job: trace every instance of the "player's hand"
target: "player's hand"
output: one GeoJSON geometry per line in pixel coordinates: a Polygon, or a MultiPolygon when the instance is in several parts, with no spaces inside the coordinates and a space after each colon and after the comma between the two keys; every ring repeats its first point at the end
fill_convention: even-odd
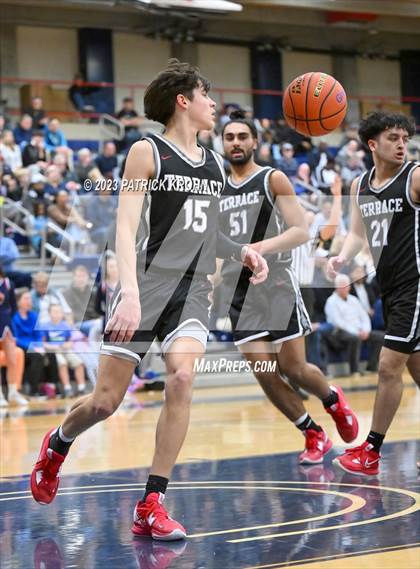
{"type": "Polygon", "coordinates": [[[105,330],[106,333],[110,333],[110,342],[117,342],[117,343],[130,341],[139,326],[141,318],[141,306],[138,298],[128,297],[123,297],[119,303],[111,319],[107,322],[105,330]]]}
{"type": "Polygon", "coordinates": [[[263,282],[267,279],[269,271],[267,263],[265,259],[256,251],[252,247],[244,246],[241,252],[241,257],[243,265],[245,266],[253,272],[253,276],[249,279],[251,283],[255,285],[259,284],[263,282]]]}
{"type": "Polygon", "coordinates": [[[346,263],[345,259],[341,256],[334,256],[329,259],[327,265],[327,276],[332,279],[334,279],[337,275],[340,270],[345,264],[346,263]]]}

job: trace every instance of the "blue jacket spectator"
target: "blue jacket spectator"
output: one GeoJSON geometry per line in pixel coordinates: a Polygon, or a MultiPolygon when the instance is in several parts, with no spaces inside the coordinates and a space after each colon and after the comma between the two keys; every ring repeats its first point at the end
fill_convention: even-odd
{"type": "MultiPolygon", "coordinates": [[[[16,312],[12,320],[12,327],[14,335],[16,338],[16,342],[18,346],[26,351],[28,350],[31,344],[41,344],[43,339],[43,335],[41,330],[37,330],[36,327],[38,316],[35,312],[29,311],[26,316],[26,318],[22,316],[19,312],[16,312]]],[[[30,293],[28,293],[28,294],[30,298],[30,293]]]]}
{"type": "Polygon", "coordinates": [[[10,238],[4,237],[0,237],[0,262],[5,272],[12,271],[14,262],[19,258],[19,252],[15,242],[10,238]]]}
{"type": "Polygon", "coordinates": [[[33,135],[33,127],[32,129],[33,121],[31,115],[23,115],[21,119],[18,124],[13,131],[14,136],[16,144],[22,147],[23,146],[30,143],[33,135]]]}
{"type": "Polygon", "coordinates": [[[294,156],[294,151],[293,146],[289,143],[284,143],[281,147],[281,151],[282,157],[277,162],[277,167],[281,170],[290,178],[296,175],[298,166],[298,164],[294,156]]]}
{"type": "Polygon", "coordinates": [[[60,129],[60,123],[58,119],[51,119],[46,129],[45,134],[45,147],[47,151],[54,152],[58,150],[59,148],[68,146],[67,141],[63,133],[60,129]]]}
{"type": "Polygon", "coordinates": [[[113,178],[113,172],[118,166],[118,162],[115,142],[109,141],[105,143],[102,154],[98,155],[95,161],[102,175],[108,178],[113,178]]]}

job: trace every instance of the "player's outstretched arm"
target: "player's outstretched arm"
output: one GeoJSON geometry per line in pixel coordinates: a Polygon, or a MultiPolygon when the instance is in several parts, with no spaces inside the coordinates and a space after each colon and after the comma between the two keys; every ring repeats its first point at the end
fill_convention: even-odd
{"type": "Polygon", "coordinates": [[[132,146],[128,155],[120,191],[117,214],[116,243],[116,253],[120,277],[121,291],[122,298],[106,327],[106,332],[111,333],[109,341],[116,342],[130,341],[140,322],[141,313],[137,274],[136,236],[139,223],[148,180],[153,176],[155,166],[151,145],[146,141],[139,141],[132,146]]]}
{"type": "Polygon", "coordinates": [[[351,224],[349,233],[347,235],[340,255],[330,258],[328,262],[327,271],[330,278],[335,278],[340,269],[358,254],[366,243],[366,236],[363,221],[357,201],[357,189],[359,178],[357,178],[352,182],[351,189],[351,224]]]}
{"type": "Polygon", "coordinates": [[[277,170],[272,173],[270,180],[270,190],[276,206],[280,211],[288,227],[288,229],[277,236],[252,244],[253,248],[263,255],[285,251],[289,251],[308,241],[309,237],[309,233],[305,217],[304,211],[297,198],[292,185],[286,175],[277,170]]]}

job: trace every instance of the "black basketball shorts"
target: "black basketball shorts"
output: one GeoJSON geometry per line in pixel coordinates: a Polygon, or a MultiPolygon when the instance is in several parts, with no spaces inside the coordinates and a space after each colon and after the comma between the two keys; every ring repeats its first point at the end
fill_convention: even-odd
{"type": "MultiPolygon", "coordinates": [[[[129,342],[119,343],[110,343],[110,334],[105,332],[101,346],[100,353],[119,357],[139,363],[156,338],[160,341],[162,354],[166,353],[174,341],[180,337],[191,337],[201,342],[205,351],[208,333],[210,302],[208,296],[211,289],[211,285],[205,276],[194,276],[186,275],[181,279],[179,275],[162,270],[150,269],[138,277],[141,307],[141,321],[138,329],[129,342]]],[[[107,321],[112,317],[121,299],[121,292],[119,288],[115,291],[109,307],[107,321]]]]}
{"type": "Polygon", "coordinates": [[[309,334],[312,330],[309,316],[302,298],[296,278],[291,269],[283,269],[280,271],[272,270],[266,282],[255,286],[251,284],[247,288],[237,288],[229,310],[229,314],[232,324],[232,331],[235,345],[240,345],[261,338],[267,339],[275,343],[279,343],[309,334]]]}
{"type": "Polygon", "coordinates": [[[384,346],[395,351],[409,354],[420,350],[420,280],[417,279],[406,284],[401,285],[382,297],[385,328],[384,346]]]}

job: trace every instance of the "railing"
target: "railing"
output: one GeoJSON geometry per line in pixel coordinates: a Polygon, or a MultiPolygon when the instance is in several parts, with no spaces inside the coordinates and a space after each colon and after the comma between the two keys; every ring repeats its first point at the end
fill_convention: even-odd
{"type": "Polygon", "coordinates": [[[101,134],[101,138],[99,144],[99,151],[102,152],[104,140],[109,139],[113,139],[122,140],[124,137],[125,129],[123,124],[117,119],[111,115],[104,113],[99,118],[99,125],[101,134]],[[114,128],[110,128],[111,124],[114,128]]]}
{"type": "MultiPolygon", "coordinates": [[[[66,263],[71,262],[75,256],[76,246],[76,239],[68,232],[64,230],[52,221],[48,220],[46,225],[40,234],[41,238],[41,251],[40,264],[43,269],[46,264],[47,251],[56,256],[66,263]],[[47,241],[47,235],[49,229],[62,237],[62,239],[68,242],[69,250],[68,255],[60,248],[55,247],[47,241]]],[[[29,230],[22,228],[9,218],[2,214],[0,217],[0,235],[4,235],[3,228],[4,224],[9,227],[15,232],[27,238],[38,234],[29,230]]],[[[9,207],[9,209],[22,215],[24,219],[32,216],[31,212],[19,203],[14,201],[6,197],[2,197],[3,203],[9,207]]],[[[3,210],[0,203],[0,209],[3,214],[3,210]]]]}
{"type": "MultiPolygon", "coordinates": [[[[253,95],[268,95],[282,97],[284,91],[278,90],[235,88],[212,87],[211,94],[217,101],[219,107],[223,107],[224,103],[233,102],[239,97],[242,100],[247,98],[251,104],[253,95]]],[[[0,85],[7,86],[14,86],[31,85],[31,95],[42,95],[42,89],[46,86],[69,88],[74,82],[67,80],[51,80],[15,77],[2,77],[0,80],[0,85]]],[[[99,87],[105,89],[114,89],[118,90],[121,96],[129,96],[136,100],[137,105],[140,101],[140,94],[147,88],[147,84],[137,83],[88,82],[84,82],[83,86],[99,87]]],[[[357,101],[367,103],[374,103],[380,107],[386,104],[393,104],[400,105],[406,103],[420,103],[420,97],[414,96],[387,96],[379,95],[375,96],[371,95],[348,95],[349,101],[357,101]]],[[[74,110],[70,111],[46,108],[48,114],[52,115],[58,113],[63,116],[76,117],[101,117],[100,113],[94,112],[81,112],[74,110]]],[[[8,113],[16,115],[20,114],[21,110],[14,108],[9,108],[8,113]]]]}

